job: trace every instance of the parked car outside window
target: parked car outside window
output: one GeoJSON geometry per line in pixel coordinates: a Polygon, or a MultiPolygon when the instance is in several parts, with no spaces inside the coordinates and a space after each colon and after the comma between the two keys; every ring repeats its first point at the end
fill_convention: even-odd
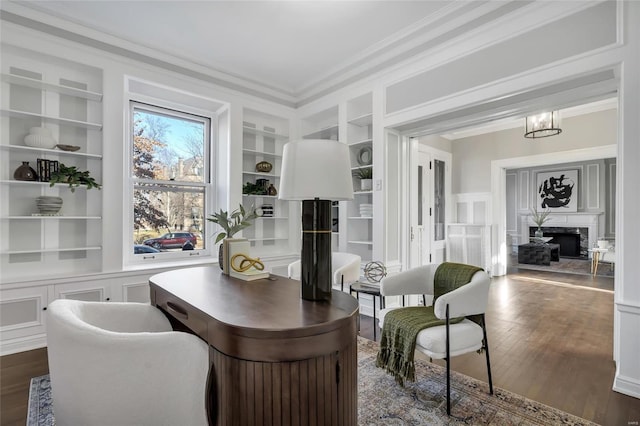
{"type": "Polygon", "coordinates": [[[182,248],[188,241],[194,248],[197,243],[197,238],[194,234],[187,232],[171,232],[157,238],[148,239],[143,241],[144,245],[150,246],[159,250],[161,249],[182,248]]]}
{"type": "Polygon", "coordinates": [[[159,250],[149,246],[143,245],[134,245],[134,254],[158,253],[160,252],[159,250]]]}

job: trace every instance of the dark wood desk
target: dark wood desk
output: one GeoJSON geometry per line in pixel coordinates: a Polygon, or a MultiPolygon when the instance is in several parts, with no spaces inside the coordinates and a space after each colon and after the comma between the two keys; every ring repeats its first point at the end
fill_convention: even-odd
{"type": "Polygon", "coordinates": [[[227,425],[299,424],[338,425],[357,425],[357,337],[358,302],[350,295],[334,290],[331,302],[313,302],[300,299],[300,283],[283,277],[247,282],[223,275],[217,266],[182,269],[158,274],[150,278],[151,303],[164,311],[177,329],[187,328],[210,344],[210,370],[208,396],[209,418],[210,424],[227,425]]]}

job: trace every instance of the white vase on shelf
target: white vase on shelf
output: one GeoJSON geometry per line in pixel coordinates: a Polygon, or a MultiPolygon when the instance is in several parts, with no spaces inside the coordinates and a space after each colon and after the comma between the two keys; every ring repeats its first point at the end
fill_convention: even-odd
{"type": "Polygon", "coordinates": [[[361,179],[360,184],[361,182],[361,191],[368,191],[372,190],[372,179],[361,179]]]}
{"type": "Polygon", "coordinates": [[[38,148],[48,149],[52,149],[56,146],[56,142],[52,135],[51,129],[44,127],[33,127],[29,129],[29,134],[24,138],[24,142],[26,146],[38,148]]]}

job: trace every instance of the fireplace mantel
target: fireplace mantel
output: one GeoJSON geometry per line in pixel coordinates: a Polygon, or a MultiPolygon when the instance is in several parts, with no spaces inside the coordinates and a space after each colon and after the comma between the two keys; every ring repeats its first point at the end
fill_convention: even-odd
{"type": "MultiPolygon", "coordinates": [[[[544,223],[543,227],[581,227],[588,228],[588,233],[589,247],[594,247],[598,239],[599,233],[599,217],[604,213],[593,213],[578,212],[574,213],[551,213],[548,217],[549,220],[544,223]]],[[[529,227],[534,227],[538,226],[532,220],[530,214],[521,214],[520,217],[521,224],[520,245],[529,242],[529,227]]]]}

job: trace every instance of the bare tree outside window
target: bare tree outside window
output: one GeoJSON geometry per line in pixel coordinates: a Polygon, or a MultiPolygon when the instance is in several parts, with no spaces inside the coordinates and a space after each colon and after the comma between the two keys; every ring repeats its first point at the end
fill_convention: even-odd
{"type": "Polygon", "coordinates": [[[133,200],[133,244],[150,246],[161,251],[174,251],[200,249],[205,247],[204,235],[206,196],[206,187],[209,182],[208,162],[206,158],[210,132],[210,119],[153,106],[132,103],[132,125],[133,145],[132,160],[133,200]]]}

